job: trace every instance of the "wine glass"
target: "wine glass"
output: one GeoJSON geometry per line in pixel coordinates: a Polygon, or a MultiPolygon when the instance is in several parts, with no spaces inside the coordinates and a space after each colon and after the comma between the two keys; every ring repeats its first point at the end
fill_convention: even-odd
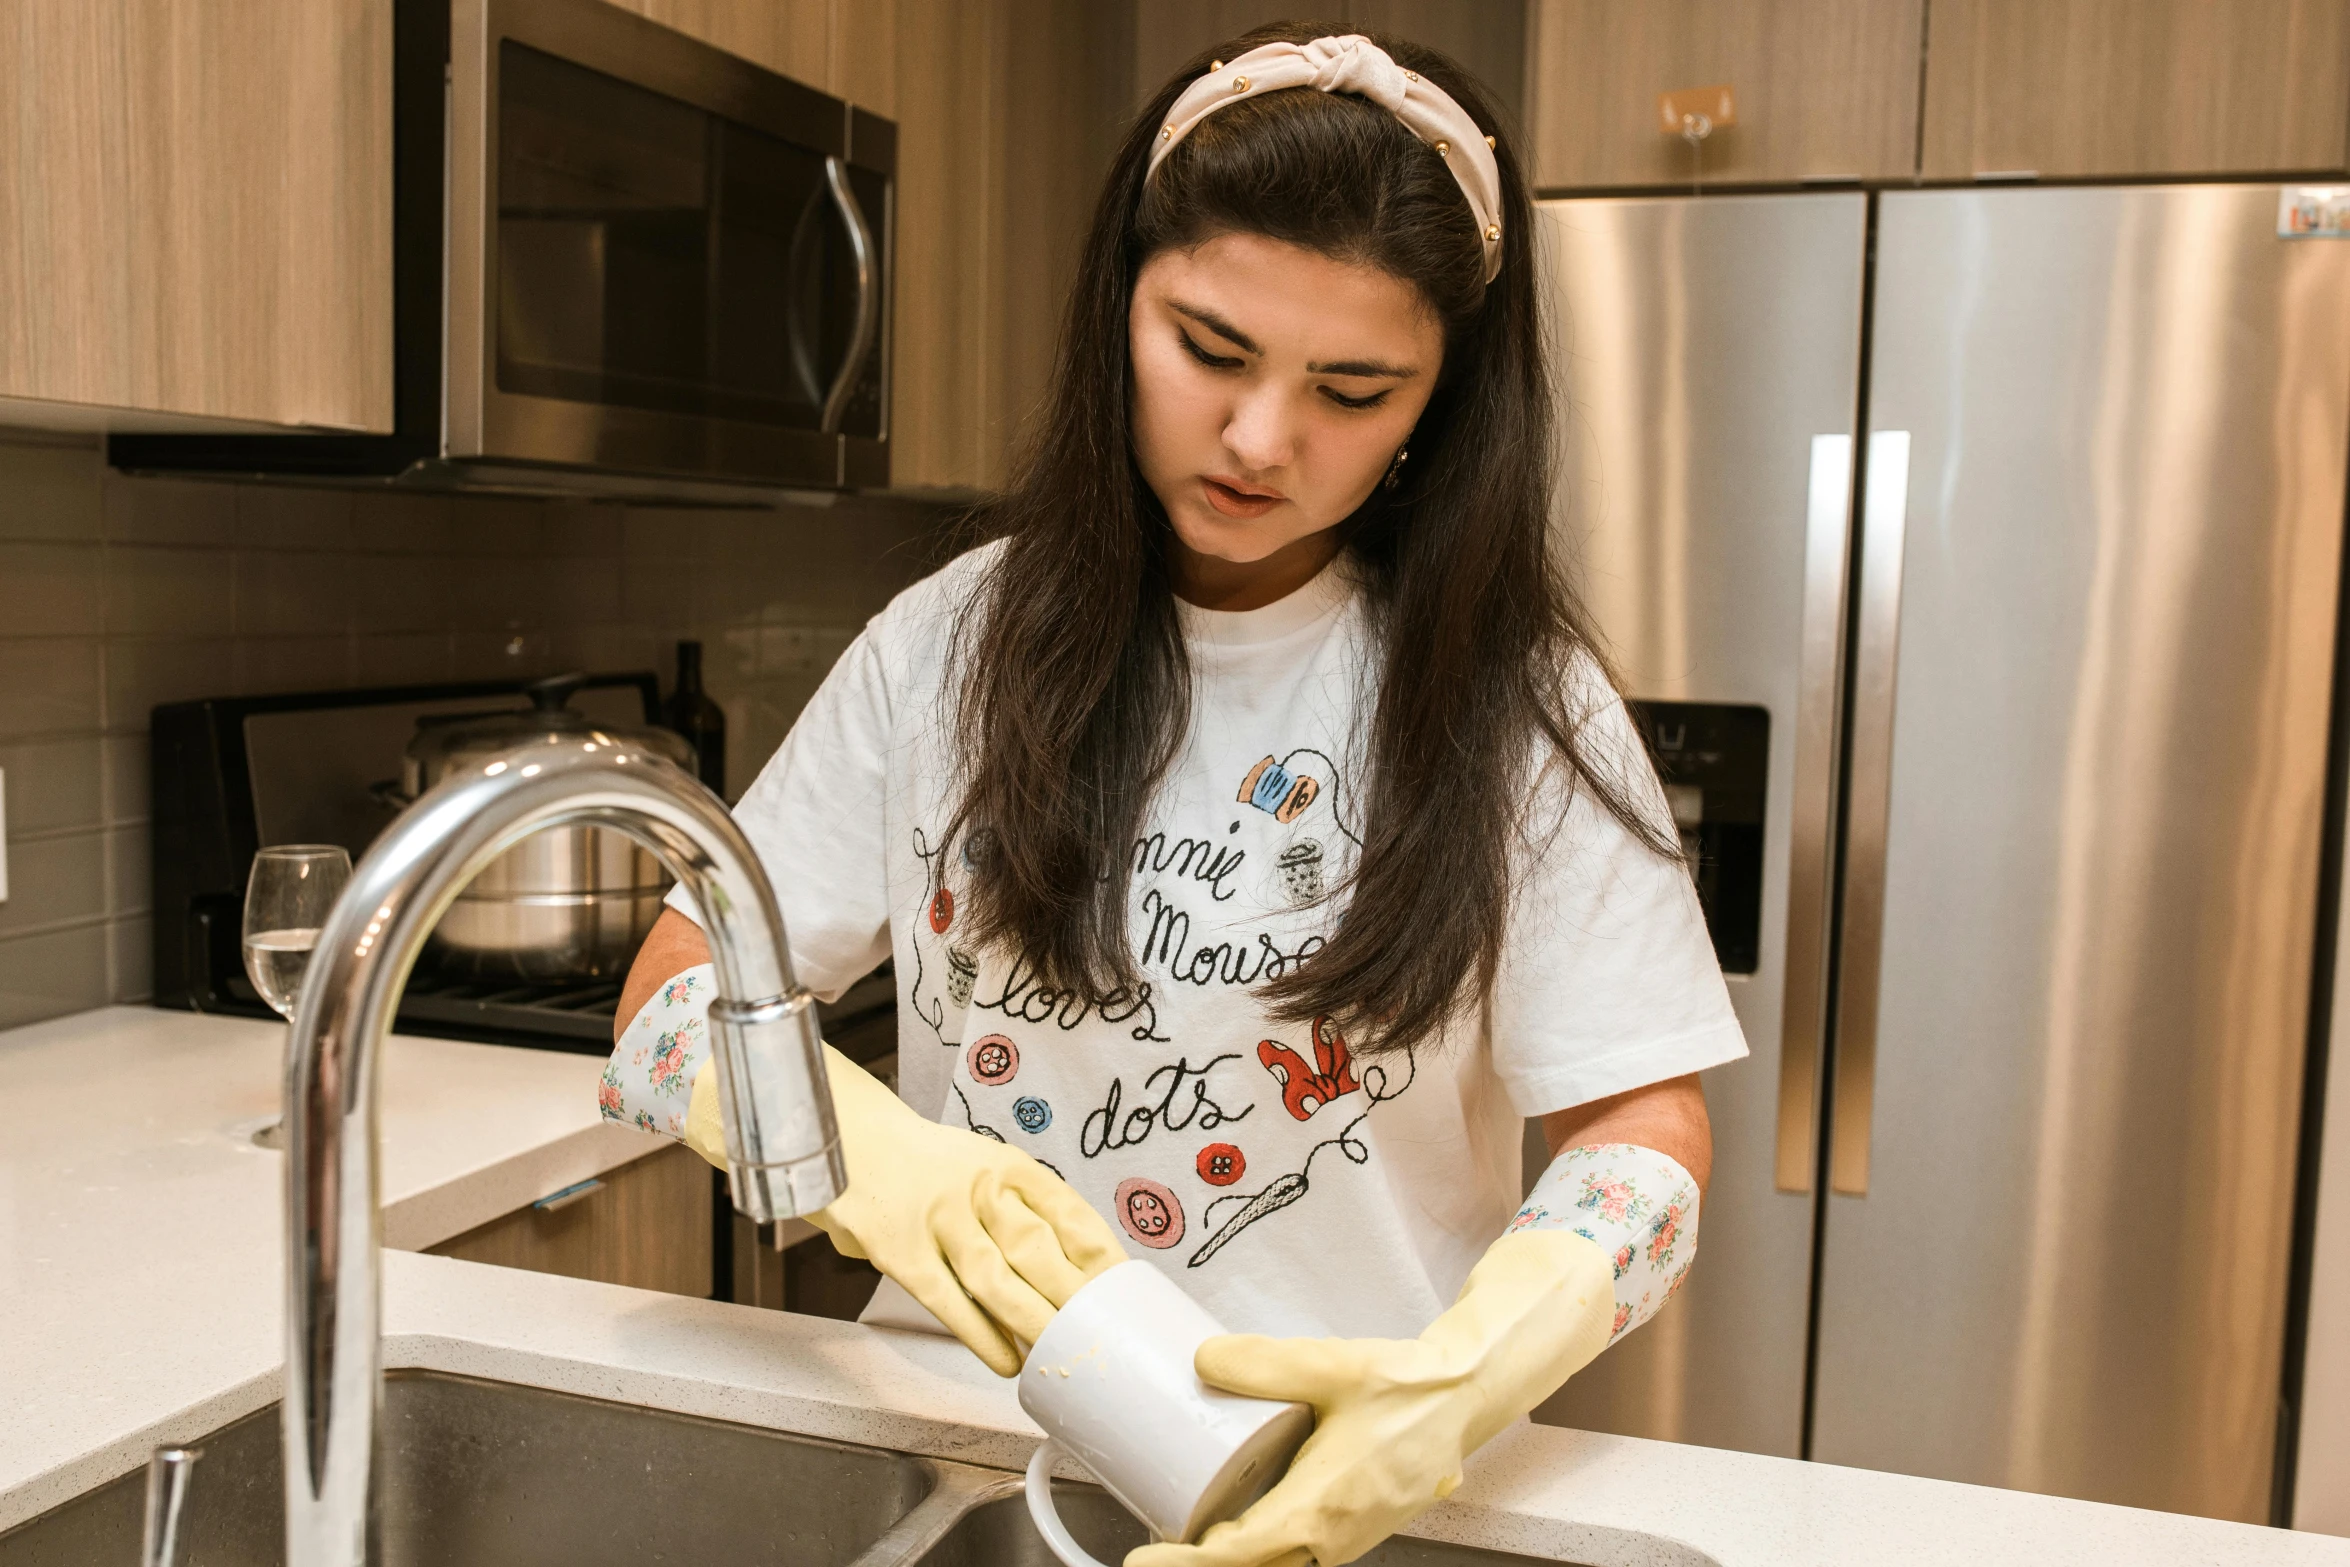
{"type": "MultiPolygon", "coordinates": [[[[290,1021],[297,1006],[308,961],[329,912],[350,878],[351,861],[340,845],[299,844],[264,847],[256,853],[249,880],[243,919],[243,953],[247,974],[263,1001],[290,1021]]],[[[254,1141],[264,1147],[282,1147],[282,1123],[273,1123],[255,1134],[254,1141]]]]}
{"type": "Polygon", "coordinates": [[[263,1001],[290,1020],[297,1005],[306,965],[328,913],[350,878],[351,861],[340,845],[297,844],[261,848],[256,854],[249,879],[243,920],[243,948],[247,973],[263,1001]]]}

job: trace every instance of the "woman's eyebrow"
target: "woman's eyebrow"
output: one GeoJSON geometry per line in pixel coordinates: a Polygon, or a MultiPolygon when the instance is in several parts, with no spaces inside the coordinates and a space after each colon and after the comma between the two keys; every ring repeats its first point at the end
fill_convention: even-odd
{"type": "Polygon", "coordinates": [[[1259,346],[1236,327],[1211,311],[1170,299],[1168,305],[1177,312],[1207,327],[1249,353],[1261,353],[1259,346]]]}
{"type": "Polygon", "coordinates": [[[1394,365],[1374,360],[1345,360],[1339,361],[1310,363],[1307,367],[1309,373],[1358,377],[1409,379],[1420,373],[1415,367],[1394,365]]]}

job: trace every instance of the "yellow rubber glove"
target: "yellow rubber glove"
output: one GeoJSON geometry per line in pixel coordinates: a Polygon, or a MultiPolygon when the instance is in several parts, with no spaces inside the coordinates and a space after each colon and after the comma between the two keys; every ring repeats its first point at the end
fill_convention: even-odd
{"type": "MultiPolygon", "coordinates": [[[[828,1208],[807,1216],[844,1255],[868,1259],[918,1301],[1000,1376],[1018,1375],[1023,1343],[1033,1343],[1053,1314],[1090,1278],[1127,1258],[1111,1226],[1059,1177],[1028,1155],[997,1140],[927,1120],[848,1058],[826,1045],[825,1056],[849,1179],[845,1193],[828,1208]]],[[[726,1165],[715,1073],[706,1066],[695,1080],[685,1128],[687,1143],[716,1167],[726,1165]]]]}
{"type": "Polygon", "coordinates": [[[1196,1353],[1194,1366],[1204,1382],[1239,1394],[1312,1404],[1318,1423],[1285,1476],[1243,1515],[1209,1529],[1197,1545],[1153,1544],[1129,1553],[1124,1567],[1291,1567],[1311,1561],[1330,1567],[1354,1561],[1458,1485],[1466,1456],[1553,1392],[1609,1343],[1615,1309],[1612,1262],[1596,1244],[1567,1230],[1531,1229],[1503,1235],[1474,1268],[1456,1303],[1414,1340],[1273,1338],[1234,1334],[1207,1340],[1196,1353]]]}

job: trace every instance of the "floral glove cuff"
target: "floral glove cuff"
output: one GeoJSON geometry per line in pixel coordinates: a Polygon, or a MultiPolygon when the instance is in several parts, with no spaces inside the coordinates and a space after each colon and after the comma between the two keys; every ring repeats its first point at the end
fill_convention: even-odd
{"type": "Polygon", "coordinates": [[[598,1097],[602,1117],[657,1134],[683,1140],[694,1078],[710,1053],[706,1011],[715,993],[715,966],[706,963],[687,969],[667,980],[621,1034],[599,1082],[598,1097]]]}
{"type": "Polygon", "coordinates": [[[1612,1259],[1616,1307],[1610,1343],[1652,1317],[1680,1287],[1695,1252],[1700,1194],[1696,1182],[1680,1164],[1660,1152],[1628,1143],[1579,1146],[1561,1153],[1538,1180],[1508,1231],[1532,1228],[1566,1229],[1598,1244],[1612,1259]]]}

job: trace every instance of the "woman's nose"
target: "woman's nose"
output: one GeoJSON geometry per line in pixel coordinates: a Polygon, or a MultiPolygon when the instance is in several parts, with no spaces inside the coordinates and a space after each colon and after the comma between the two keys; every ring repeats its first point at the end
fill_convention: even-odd
{"type": "Polygon", "coordinates": [[[1245,468],[1255,473],[1288,466],[1295,459],[1297,430],[1286,400],[1273,389],[1267,388],[1242,398],[1234,408],[1222,435],[1225,445],[1245,468]]]}

